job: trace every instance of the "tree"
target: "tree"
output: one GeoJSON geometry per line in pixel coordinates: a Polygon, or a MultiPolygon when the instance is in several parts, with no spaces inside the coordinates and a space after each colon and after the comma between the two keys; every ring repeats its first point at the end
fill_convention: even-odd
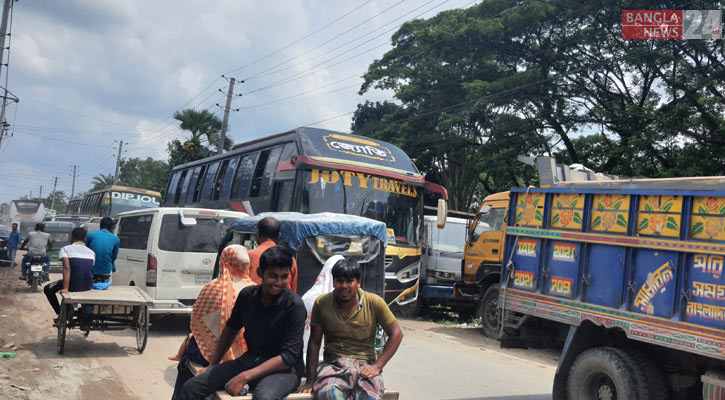
{"type": "MultiPolygon", "coordinates": [[[[167,143],[167,152],[169,155],[169,163],[170,167],[205,158],[216,153],[213,149],[218,149],[218,144],[222,126],[221,120],[215,115],[206,110],[183,109],[185,110],[175,112],[174,118],[180,122],[180,128],[190,132],[190,137],[183,141],[177,138],[172,140],[167,143]]],[[[227,136],[225,139],[224,150],[230,150],[233,144],[232,140],[227,136]]]]}
{"type": "MultiPolygon", "coordinates": [[[[466,209],[473,199],[486,193],[534,183],[534,170],[515,161],[517,155],[553,155],[568,163],[580,162],[599,172],[633,176],[660,176],[725,174],[725,156],[719,150],[725,142],[725,61],[723,40],[693,40],[629,41],[621,39],[621,9],[642,9],[640,2],[610,3],[598,1],[569,2],[564,0],[534,1],[490,0],[468,9],[445,11],[431,18],[405,23],[392,37],[393,48],[369,66],[360,94],[374,88],[394,91],[396,103],[367,103],[359,105],[352,126],[353,132],[387,140],[402,147],[427,174],[426,178],[447,186],[453,208],[466,209]]],[[[703,9],[722,9],[722,2],[705,2],[703,9]]],[[[661,5],[677,9],[676,1],[661,5]]]]}
{"type": "Polygon", "coordinates": [[[169,178],[170,168],[168,163],[148,157],[147,159],[132,158],[121,161],[119,179],[126,185],[133,187],[158,191],[162,193],[165,189],[169,178]]]}
{"type": "Polygon", "coordinates": [[[93,177],[92,182],[93,186],[91,190],[98,190],[114,184],[114,179],[113,175],[109,174],[100,174],[93,177]]]}
{"type": "Polygon", "coordinates": [[[51,205],[58,215],[67,213],[67,198],[65,192],[61,191],[56,191],[55,193],[51,192],[47,197],[42,199],[43,204],[46,209],[51,209],[51,205]]]}

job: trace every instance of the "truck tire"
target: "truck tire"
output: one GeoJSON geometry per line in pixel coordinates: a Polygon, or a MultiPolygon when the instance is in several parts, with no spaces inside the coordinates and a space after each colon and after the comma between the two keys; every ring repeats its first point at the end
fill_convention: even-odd
{"type": "Polygon", "coordinates": [[[610,347],[599,347],[587,350],[578,355],[570,368],[567,383],[568,399],[573,400],[582,400],[599,399],[622,400],[632,399],[645,400],[651,399],[646,378],[639,364],[632,355],[622,350],[610,347]]]}
{"type": "Polygon", "coordinates": [[[667,383],[663,372],[660,366],[650,357],[642,351],[630,350],[629,352],[638,364],[643,373],[647,383],[649,393],[651,399],[669,400],[669,392],[667,383]]]}
{"type": "Polygon", "coordinates": [[[483,296],[480,304],[479,313],[481,320],[482,333],[486,336],[493,339],[500,339],[501,335],[501,317],[500,310],[498,306],[499,292],[499,284],[493,284],[488,287],[483,296]]]}

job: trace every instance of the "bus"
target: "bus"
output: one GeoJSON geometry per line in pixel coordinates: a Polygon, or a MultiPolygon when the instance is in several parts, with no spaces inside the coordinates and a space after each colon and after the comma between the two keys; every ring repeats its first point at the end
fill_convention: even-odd
{"type": "Polygon", "coordinates": [[[19,199],[17,200],[12,200],[10,204],[9,215],[9,219],[11,223],[20,223],[24,221],[33,222],[42,222],[45,216],[45,208],[43,204],[40,200],[35,200],[19,199]]]}
{"type": "Polygon", "coordinates": [[[146,208],[150,208],[159,207],[161,200],[161,194],[157,191],[113,185],[99,190],[92,191],[80,198],[70,200],[67,207],[67,214],[74,215],[80,215],[102,217],[108,216],[113,217],[122,212],[146,208]]]}
{"type": "Polygon", "coordinates": [[[332,212],[362,216],[384,222],[387,226],[388,244],[385,257],[386,271],[385,300],[402,306],[414,302],[417,298],[421,261],[421,243],[423,220],[423,191],[427,190],[440,193],[447,199],[444,188],[427,182],[411,160],[401,149],[386,142],[355,135],[314,128],[302,127],[294,130],[237,145],[229,152],[173,167],[164,198],[164,206],[228,209],[245,212],[251,215],[272,211],[295,211],[305,213],[332,212]]]}

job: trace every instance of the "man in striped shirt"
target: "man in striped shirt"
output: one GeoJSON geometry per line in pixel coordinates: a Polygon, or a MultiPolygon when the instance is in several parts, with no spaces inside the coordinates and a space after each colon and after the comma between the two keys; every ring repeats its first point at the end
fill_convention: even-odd
{"type": "Polygon", "coordinates": [[[85,291],[92,289],[93,277],[93,268],[95,260],[95,253],[85,245],[86,229],[78,227],[72,230],[72,244],[63,247],[59,252],[59,258],[63,265],[63,279],[49,284],[44,287],[44,292],[55,312],[59,315],[60,309],[60,305],[56,295],[59,291],[63,293],[85,291]]]}

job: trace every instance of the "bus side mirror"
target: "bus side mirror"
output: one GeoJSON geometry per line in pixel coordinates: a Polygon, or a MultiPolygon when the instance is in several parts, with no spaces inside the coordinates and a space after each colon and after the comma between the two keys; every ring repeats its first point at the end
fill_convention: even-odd
{"type": "Polygon", "coordinates": [[[442,230],[445,226],[448,212],[446,200],[442,199],[438,199],[437,214],[437,228],[442,230]]]}

